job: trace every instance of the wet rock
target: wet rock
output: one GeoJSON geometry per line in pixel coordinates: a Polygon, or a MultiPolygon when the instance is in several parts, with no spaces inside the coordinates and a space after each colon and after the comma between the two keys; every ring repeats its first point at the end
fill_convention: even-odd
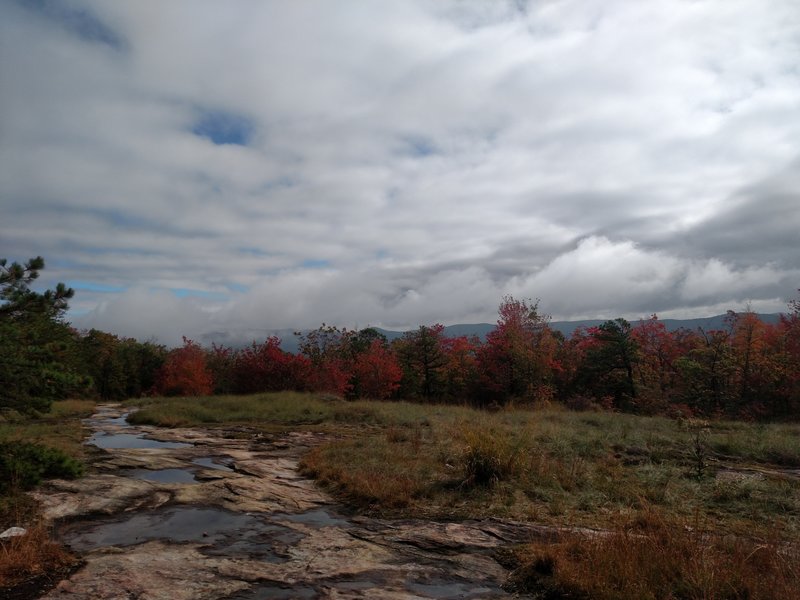
{"type": "Polygon", "coordinates": [[[69,582],[58,587],[44,597],[49,599],[64,598],[79,600],[112,600],[132,598],[155,600],[189,600],[218,599],[246,589],[250,586],[248,578],[232,579],[219,576],[230,560],[220,557],[208,557],[199,552],[195,545],[178,545],[155,541],[122,550],[114,548],[94,552],[89,556],[85,567],[70,578],[69,582]]]}
{"type": "Polygon", "coordinates": [[[185,429],[161,430],[119,424],[120,409],[103,409],[91,424],[95,430],[153,436],[161,440],[192,444],[176,448],[98,450],[94,458],[94,474],[75,481],[53,481],[36,493],[47,519],[73,521],[69,528],[87,551],[87,565],[46,598],[146,599],[221,598],[508,598],[500,587],[508,572],[493,558],[498,547],[552,534],[550,530],[495,520],[460,523],[442,523],[418,520],[393,521],[343,516],[334,512],[332,500],[298,472],[298,461],[303,452],[324,438],[315,433],[294,433],[253,442],[241,432],[185,429]],[[142,468],[153,470],[183,469],[196,475],[192,483],[152,481],[122,476],[142,468]],[[194,462],[211,456],[234,467],[232,472],[194,462]],[[225,508],[231,528],[213,520],[225,508]],[[111,518],[91,519],[99,515],[118,515],[111,518]],[[122,516],[137,511],[129,520],[122,516]]]}
{"type": "Polygon", "coordinates": [[[77,480],[53,480],[32,495],[40,502],[44,518],[51,520],[73,519],[94,514],[112,514],[144,508],[151,508],[159,506],[171,500],[172,496],[169,492],[159,488],[159,485],[148,481],[132,479],[111,474],[89,475],[77,480]]]}

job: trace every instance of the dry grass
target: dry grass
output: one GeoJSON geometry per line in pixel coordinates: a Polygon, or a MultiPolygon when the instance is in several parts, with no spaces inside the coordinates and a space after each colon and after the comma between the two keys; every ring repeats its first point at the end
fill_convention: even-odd
{"type": "Polygon", "coordinates": [[[489,413],[451,405],[429,405],[400,402],[347,402],[311,394],[285,393],[201,398],[154,398],[136,401],[143,408],[132,418],[157,425],[205,425],[241,423],[256,428],[324,430],[339,438],[309,453],[302,467],[342,499],[374,514],[452,518],[501,517],[559,525],[609,527],[651,505],[676,518],[691,520],[698,513],[713,529],[746,536],[778,531],[787,539],[800,539],[800,480],[779,469],[800,466],[800,424],[760,425],[713,421],[700,438],[686,425],[671,419],[608,413],[580,413],[552,408],[540,410],[510,409],[489,413]],[[734,478],[716,477],[725,468],[734,478]],[[763,473],[747,475],[753,467],[763,473]]]}
{"type": "Polygon", "coordinates": [[[796,544],[791,546],[771,540],[757,541],[729,536],[710,535],[695,524],[669,522],[653,512],[639,519],[634,528],[620,528],[608,534],[588,536],[569,536],[556,543],[537,543],[520,549],[517,554],[523,564],[512,573],[509,586],[516,591],[531,593],[540,598],[561,598],[611,600],[782,600],[800,598],[800,553],[796,544]]]}
{"type": "Polygon", "coordinates": [[[12,422],[0,422],[0,442],[7,442],[21,441],[37,443],[60,450],[77,459],[83,458],[84,454],[83,442],[86,432],[79,419],[91,416],[95,406],[94,400],[64,400],[54,402],[50,412],[33,419],[23,419],[12,422]]]}
{"type": "MultiPolygon", "coordinates": [[[[36,524],[31,527],[26,535],[14,537],[4,541],[0,542],[0,595],[4,594],[2,588],[11,588],[29,582],[33,579],[43,575],[48,576],[55,582],[59,580],[64,571],[71,568],[78,562],[77,558],[62,546],[51,540],[49,530],[41,524],[36,524]]],[[[48,582],[42,582],[37,585],[43,585],[48,582]]]]}
{"type": "Polygon", "coordinates": [[[54,402],[49,413],[47,413],[46,418],[51,418],[58,420],[68,418],[85,418],[91,416],[94,411],[96,404],[94,400],[76,399],[70,399],[68,400],[62,400],[54,402]]]}
{"type": "Polygon", "coordinates": [[[306,470],[339,496],[369,511],[397,514],[397,506],[405,507],[406,514],[422,513],[439,518],[496,516],[554,524],[609,527],[651,505],[682,520],[700,514],[712,528],[741,535],[765,534],[776,529],[788,540],[800,536],[800,480],[767,470],[762,474],[715,478],[719,468],[746,468],[782,449],[781,456],[797,462],[797,452],[787,451],[800,430],[798,426],[758,426],[743,424],[711,423],[708,442],[725,439],[730,453],[719,460],[711,446],[699,478],[692,432],[671,420],[610,414],[512,410],[491,414],[457,407],[421,406],[417,422],[391,419],[392,403],[381,403],[377,428],[365,429],[313,451],[305,460],[306,470]],[[375,482],[376,477],[403,481],[400,498],[390,496],[391,481],[375,482]],[[376,486],[387,488],[378,494],[376,486]]]}
{"type": "MultiPolygon", "coordinates": [[[[6,495],[0,495],[0,531],[12,526],[27,527],[28,534],[0,541],[0,598],[34,598],[63,578],[79,562],[77,558],[51,539],[49,529],[37,520],[38,506],[30,497],[18,490],[10,489],[6,495]]],[[[85,450],[82,444],[85,434],[79,419],[91,415],[96,403],[88,400],[66,400],[53,403],[51,411],[34,419],[20,419],[9,422],[0,423],[0,442],[13,442],[35,443],[57,449],[78,460],[82,458],[85,450]]]]}
{"type": "Polygon", "coordinates": [[[320,483],[364,510],[385,513],[407,508],[423,496],[430,483],[437,478],[437,473],[430,468],[429,460],[419,451],[425,446],[426,450],[430,450],[430,440],[424,440],[429,433],[419,429],[415,431],[390,427],[384,433],[315,447],[301,461],[301,470],[304,474],[316,478],[320,483]]]}
{"type": "Polygon", "coordinates": [[[503,433],[484,426],[474,425],[464,425],[459,432],[463,445],[460,460],[464,473],[464,479],[461,485],[492,487],[501,481],[518,478],[522,473],[522,452],[518,443],[514,444],[509,437],[503,433]]]}

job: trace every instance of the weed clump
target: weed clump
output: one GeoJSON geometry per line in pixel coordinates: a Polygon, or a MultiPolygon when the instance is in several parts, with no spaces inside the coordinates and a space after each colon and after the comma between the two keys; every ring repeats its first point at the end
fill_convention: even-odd
{"type": "Polygon", "coordinates": [[[476,426],[462,428],[462,434],[465,444],[461,457],[464,473],[464,479],[461,486],[472,487],[492,487],[499,482],[519,475],[521,468],[518,449],[510,442],[507,436],[492,430],[476,426]]]}
{"type": "Polygon", "coordinates": [[[79,566],[81,561],[61,545],[51,540],[48,529],[43,524],[36,524],[27,529],[27,534],[0,541],[0,597],[14,598],[19,597],[34,597],[24,593],[34,590],[40,593],[53,586],[56,582],[79,566]]]}

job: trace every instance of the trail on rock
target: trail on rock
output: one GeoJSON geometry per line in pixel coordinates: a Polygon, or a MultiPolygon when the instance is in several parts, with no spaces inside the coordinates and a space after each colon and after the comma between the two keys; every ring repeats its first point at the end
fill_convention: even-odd
{"type": "Polygon", "coordinates": [[[57,536],[85,555],[86,566],[52,591],[45,598],[103,599],[132,598],[164,600],[290,598],[488,599],[512,597],[500,588],[508,573],[493,557],[499,547],[551,534],[546,528],[491,520],[461,524],[416,520],[391,521],[344,515],[333,500],[297,472],[299,457],[321,439],[314,434],[294,432],[270,441],[217,430],[132,427],[125,422],[122,406],[103,405],[87,423],[93,430],[92,443],[101,449],[90,475],[75,481],[53,481],[36,493],[46,517],[57,523],[57,536]]]}

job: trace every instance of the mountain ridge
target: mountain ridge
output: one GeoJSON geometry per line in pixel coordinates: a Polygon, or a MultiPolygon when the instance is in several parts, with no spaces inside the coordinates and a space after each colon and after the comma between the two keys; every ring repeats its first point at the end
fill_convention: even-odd
{"type": "MultiPolygon", "coordinates": [[[[668,331],[675,331],[679,329],[688,329],[694,331],[701,327],[704,331],[724,329],[727,314],[714,315],[716,316],[688,319],[659,319],[666,327],[668,331]]],[[[473,324],[456,324],[443,327],[447,337],[476,336],[484,342],[487,334],[495,328],[497,324],[485,323],[475,323],[473,324]]],[[[274,330],[264,330],[257,341],[262,341],[271,335],[281,338],[281,349],[295,354],[299,349],[298,339],[293,329],[276,329],[274,330]]],[[[572,321],[552,321],[548,323],[551,328],[569,337],[580,327],[595,327],[610,319],[587,319],[572,321]]],[[[246,341],[234,338],[229,332],[208,332],[201,337],[200,342],[205,345],[214,343],[238,347],[248,346],[252,339],[246,341]]],[[[779,321],[781,313],[756,313],[757,317],[766,323],[773,324],[779,321]]],[[[408,330],[393,330],[373,327],[387,337],[389,341],[400,337],[408,330]]],[[[635,325],[643,319],[630,322],[635,325]]],[[[312,330],[303,330],[299,333],[307,333],[312,330]]]]}

